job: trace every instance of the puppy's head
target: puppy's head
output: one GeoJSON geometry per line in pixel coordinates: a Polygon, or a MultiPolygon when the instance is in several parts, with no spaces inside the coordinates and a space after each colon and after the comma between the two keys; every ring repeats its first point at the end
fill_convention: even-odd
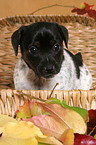
{"type": "Polygon", "coordinates": [[[11,37],[13,47],[15,51],[15,54],[17,57],[18,53],[18,48],[19,44],[20,46],[22,57],[27,64],[29,68],[30,68],[40,77],[48,78],[52,77],[56,74],[59,73],[61,66],[63,58],[63,41],[65,42],[65,46],[68,47],[67,45],[68,41],[68,30],[63,26],[56,23],[40,22],[25,26],[23,26],[13,33],[12,38],[11,37]]]}

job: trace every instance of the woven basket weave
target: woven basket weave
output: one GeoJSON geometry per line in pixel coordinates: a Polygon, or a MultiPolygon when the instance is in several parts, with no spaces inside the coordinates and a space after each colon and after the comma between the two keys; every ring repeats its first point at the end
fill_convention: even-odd
{"type": "Polygon", "coordinates": [[[74,53],[78,52],[78,51],[82,53],[83,60],[84,62],[88,67],[92,75],[93,81],[91,89],[88,91],[78,91],[74,90],[70,91],[54,91],[53,96],[59,98],[60,100],[65,99],[69,105],[79,106],[87,109],[96,108],[96,22],[94,19],[84,16],[75,15],[69,16],[35,16],[28,15],[24,16],[8,17],[0,20],[0,113],[6,114],[13,115],[16,110],[30,95],[33,96],[44,99],[47,99],[50,93],[50,91],[44,91],[46,90],[38,91],[23,91],[17,92],[19,91],[14,90],[13,78],[14,68],[18,58],[20,57],[20,53],[16,58],[14,52],[14,51],[12,47],[10,39],[13,32],[17,29],[22,25],[27,25],[31,23],[42,21],[51,22],[57,22],[63,25],[68,28],[69,32],[69,50],[73,52],[74,53]]]}

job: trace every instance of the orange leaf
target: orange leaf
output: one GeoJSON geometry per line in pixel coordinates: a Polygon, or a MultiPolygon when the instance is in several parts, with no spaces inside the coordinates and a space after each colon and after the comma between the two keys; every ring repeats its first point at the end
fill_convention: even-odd
{"type": "Polygon", "coordinates": [[[74,143],[74,130],[73,129],[69,129],[67,130],[66,130],[60,138],[59,140],[65,145],[73,145],[74,143]]]}
{"type": "Polygon", "coordinates": [[[21,106],[20,106],[19,110],[16,111],[16,114],[17,118],[32,118],[30,117],[35,116],[43,114],[48,114],[50,113],[45,112],[40,105],[36,104],[38,103],[33,103],[33,102],[29,100],[27,101],[21,106]]]}
{"type": "Polygon", "coordinates": [[[29,100],[27,101],[22,105],[24,106],[20,106],[19,110],[16,111],[16,114],[17,118],[28,118],[33,117],[31,115],[30,108],[30,104],[31,102],[29,100]]]}

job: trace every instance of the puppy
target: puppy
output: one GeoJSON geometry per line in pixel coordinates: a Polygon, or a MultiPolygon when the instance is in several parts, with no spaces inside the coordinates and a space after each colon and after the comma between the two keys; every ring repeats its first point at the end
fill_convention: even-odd
{"type": "Polygon", "coordinates": [[[31,90],[29,89],[36,90],[51,90],[57,82],[58,83],[60,84],[56,87],[56,89],[61,90],[66,90],[79,89],[86,90],[90,89],[90,87],[92,83],[92,79],[91,75],[89,71],[85,65],[82,60],[82,57],[80,53],[75,54],[75,55],[66,49],[63,48],[63,40],[65,43],[66,48],[68,48],[68,31],[64,26],[60,25],[57,23],[41,22],[37,22],[27,26],[21,26],[18,30],[14,32],[11,38],[12,44],[15,51],[15,54],[17,57],[18,53],[18,47],[20,44],[21,53],[21,57],[18,61],[16,65],[14,75],[14,79],[15,89],[22,90],[22,89],[26,89],[31,90]]]}

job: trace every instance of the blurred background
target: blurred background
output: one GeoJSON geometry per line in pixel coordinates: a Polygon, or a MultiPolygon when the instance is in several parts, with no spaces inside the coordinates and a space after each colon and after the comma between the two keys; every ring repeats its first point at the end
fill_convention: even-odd
{"type": "Polygon", "coordinates": [[[91,4],[95,4],[94,5],[93,9],[96,9],[96,0],[85,0],[87,1],[81,0],[0,0],[0,18],[7,17],[7,16],[24,15],[30,14],[39,15],[55,15],[59,14],[64,15],[72,14],[71,11],[73,6],[75,6],[80,8],[81,3],[85,2],[91,5],[91,4]],[[58,5],[60,6],[56,6],[56,4],[58,5]]]}

